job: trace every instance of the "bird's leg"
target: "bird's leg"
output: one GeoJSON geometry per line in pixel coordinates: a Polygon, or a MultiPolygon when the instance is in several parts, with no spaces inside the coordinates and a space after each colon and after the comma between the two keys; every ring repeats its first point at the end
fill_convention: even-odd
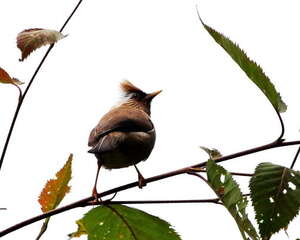
{"type": "Polygon", "coordinates": [[[101,161],[99,160],[97,161],[98,167],[96,177],[95,182],[92,193],[92,195],[95,199],[94,201],[97,203],[99,203],[99,199],[100,199],[100,202],[102,201],[101,199],[102,198],[98,198],[97,185],[98,178],[100,169],[102,165],[101,161]]]}
{"type": "Polygon", "coordinates": [[[138,184],[139,188],[145,187],[143,186],[146,186],[145,178],[144,178],[136,166],[135,164],[134,166],[138,174],[138,180],[139,186],[138,184]]]}

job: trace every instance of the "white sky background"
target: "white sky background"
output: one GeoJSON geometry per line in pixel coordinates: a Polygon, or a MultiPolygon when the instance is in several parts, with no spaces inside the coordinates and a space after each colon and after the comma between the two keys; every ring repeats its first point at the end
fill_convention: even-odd
{"type": "MultiPolygon", "coordinates": [[[[282,115],[286,125],[286,138],[290,140],[299,139],[300,120],[299,115],[299,58],[300,46],[299,21],[299,1],[245,1],[229,0],[225,1],[207,0],[200,1],[182,0],[129,0],[89,1],[85,0],[65,30],[70,35],[56,45],[43,66],[26,98],[17,122],[0,175],[0,187],[1,191],[0,206],[9,210],[0,212],[0,230],[41,213],[37,198],[44,184],[62,167],[70,153],[74,153],[72,191],[64,200],[61,206],[89,196],[92,190],[96,169],[96,158],[87,152],[87,141],[90,131],[106,111],[120,99],[119,82],[128,79],[145,91],[164,90],[152,103],[152,117],[157,133],[156,145],[149,159],[138,165],[144,176],[148,177],[205,161],[207,156],[198,146],[216,147],[225,155],[271,142],[280,135],[280,125],[275,113],[265,97],[221,48],[208,34],[199,22],[195,7],[196,3],[204,21],[236,42],[255,60],[261,65],[274,84],[288,106],[288,111],[282,115]]],[[[29,0],[23,1],[1,1],[0,25],[1,29],[0,66],[12,75],[27,83],[47,48],[37,50],[22,63],[17,62],[20,55],[15,43],[17,33],[27,28],[37,27],[59,29],[78,1],[60,0],[45,1],[29,0]]],[[[222,206],[210,204],[179,204],[175,205],[151,205],[133,206],[169,221],[185,240],[230,238],[241,239],[238,229],[228,212],[222,206]]],[[[190,176],[179,176],[147,185],[143,190],[137,188],[118,194],[115,200],[183,199],[202,199],[215,197],[211,190],[197,178],[190,176]]],[[[228,170],[252,173],[258,163],[268,161],[289,167],[297,147],[287,147],[232,160],[223,164],[228,170]]],[[[53,217],[43,239],[67,239],[67,234],[77,229],[75,222],[90,208],[72,210],[53,217]]],[[[0,144],[2,149],[17,101],[17,91],[13,86],[0,85],[0,144]]],[[[136,171],[132,167],[119,170],[101,170],[99,189],[105,190],[137,180],[136,171]]],[[[35,239],[43,222],[38,222],[8,235],[3,239],[35,239]]],[[[290,240],[300,236],[298,217],[289,227],[290,240]]],[[[246,178],[235,178],[242,183],[244,193],[248,192],[246,178]]],[[[282,232],[273,239],[289,239],[282,232]]]]}

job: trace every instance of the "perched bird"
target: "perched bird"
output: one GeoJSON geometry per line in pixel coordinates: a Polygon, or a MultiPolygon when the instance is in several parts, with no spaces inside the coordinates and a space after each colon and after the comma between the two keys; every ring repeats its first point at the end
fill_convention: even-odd
{"type": "Polygon", "coordinates": [[[95,154],[98,161],[98,167],[93,191],[93,195],[97,201],[97,189],[96,187],[100,168],[103,166],[108,169],[114,169],[127,167],[132,165],[135,167],[138,174],[139,186],[141,189],[145,185],[144,178],[136,166],[137,163],[148,158],[154,146],[156,136],[154,126],[150,118],[150,107],[152,99],[162,91],[158,91],[148,94],[138,88],[128,81],[121,82],[121,88],[124,93],[124,101],[114,107],[102,117],[96,127],[90,133],[88,144],[91,148],[88,152],[95,154]]]}

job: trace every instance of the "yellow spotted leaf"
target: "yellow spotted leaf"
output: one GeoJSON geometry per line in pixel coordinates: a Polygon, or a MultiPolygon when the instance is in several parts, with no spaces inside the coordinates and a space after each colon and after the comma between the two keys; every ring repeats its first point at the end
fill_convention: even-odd
{"type": "Polygon", "coordinates": [[[61,170],[59,170],[56,174],[56,179],[52,179],[47,182],[39,197],[39,202],[41,206],[41,208],[43,212],[47,212],[56,208],[65,196],[70,190],[70,186],[68,186],[69,180],[70,182],[71,177],[72,169],[71,171],[73,155],[71,153],[67,161],[61,170]]]}
{"type": "Polygon", "coordinates": [[[17,39],[17,47],[21,50],[22,54],[22,58],[18,60],[22,61],[26,58],[35,50],[45,45],[52,44],[56,43],[59,40],[67,36],[55,30],[51,30],[39,28],[34,28],[32,29],[28,29],[23,31],[18,34],[17,39]]]}
{"type": "Polygon", "coordinates": [[[10,84],[19,85],[20,85],[24,83],[15,78],[11,78],[9,74],[2,68],[0,66],[0,83],[10,84]]]}

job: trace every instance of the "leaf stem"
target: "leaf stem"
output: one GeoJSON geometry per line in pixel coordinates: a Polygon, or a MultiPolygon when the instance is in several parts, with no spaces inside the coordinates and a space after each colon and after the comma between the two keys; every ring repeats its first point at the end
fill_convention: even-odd
{"type": "MultiPolygon", "coordinates": [[[[50,52],[54,46],[54,44],[51,44],[38,66],[35,71],[25,90],[23,96],[21,93],[20,96],[19,101],[15,112],[12,120],[8,134],[3,148],[0,160],[0,171],[4,160],[8,145],[16,122],[20,109],[27,94],[36,76],[43,64],[50,52]]],[[[63,25],[60,31],[61,33],[69,21],[76,11],[83,0],[80,0],[72,12],[63,25]]]]}
{"type": "MultiPolygon", "coordinates": [[[[60,213],[76,208],[86,206],[86,204],[94,200],[93,196],[88,197],[64,206],[48,212],[39,215],[26,220],[22,222],[16,224],[0,232],[0,237],[1,237],[35,222],[60,213]]],[[[300,140],[297,141],[283,142],[274,141],[276,142],[253,148],[229,155],[221,157],[215,160],[215,162],[221,162],[243,156],[258,152],[275,148],[296,145],[300,145],[300,140]]],[[[202,167],[206,165],[207,161],[197,164],[159,175],[144,179],[146,183],[149,183],[157,181],[182,174],[189,173],[191,168],[197,168],[202,167]]],[[[137,181],[117,187],[98,194],[98,198],[99,198],[135,187],[137,187],[139,183],[137,181]]]]}

